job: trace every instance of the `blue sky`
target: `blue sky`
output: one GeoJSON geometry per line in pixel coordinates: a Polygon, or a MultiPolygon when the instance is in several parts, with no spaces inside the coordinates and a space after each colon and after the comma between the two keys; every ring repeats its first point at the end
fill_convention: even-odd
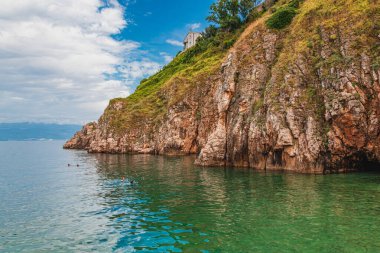
{"type": "MultiPolygon", "coordinates": [[[[129,40],[138,42],[140,45],[139,50],[132,55],[136,60],[147,59],[158,63],[162,66],[168,63],[178,52],[182,50],[182,42],[188,31],[192,30],[202,32],[208,25],[206,18],[209,13],[209,7],[215,0],[202,0],[184,1],[166,0],[162,1],[152,0],[118,0],[120,4],[126,7],[124,17],[128,25],[118,33],[112,36],[117,40],[129,40]]],[[[152,74],[150,72],[142,77],[135,79],[133,84],[130,84],[131,92],[138,86],[140,80],[152,74]]]]}
{"type": "Polygon", "coordinates": [[[205,20],[209,12],[209,7],[213,1],[211,0],[194,0],[190,1],[164,0],[159,1],[155,0],[136,0],[128,5],[126,13],[126,18],[131,22],[127,28],[121,33],[121,37],[141,42],[144,49],[157,56],[161,52],[166,52],[173,56],[182,48],[176,47],[165,42],[169,39],[182,41],[184,37],[189,29],[188,25],[201,23],[201,27],[197,30],[201,31],[207,24],[205,20]]]}
{"type": "Polygon", "coordinates": [[[126,97],[134,91],[140,80],[155,73],[182,49],[181,42],[191,26],[201,32],[207,25],[205,19],[209,12],[209,7],[214,0],[193,0],[189,1],[167,0],[42,0],[25,0],[21,1],[3,0],[0,15],[0,123],[15,122],[71,123],[81,124],[98,119],[106,107],[110,99],[117,97],[126,97]]]}

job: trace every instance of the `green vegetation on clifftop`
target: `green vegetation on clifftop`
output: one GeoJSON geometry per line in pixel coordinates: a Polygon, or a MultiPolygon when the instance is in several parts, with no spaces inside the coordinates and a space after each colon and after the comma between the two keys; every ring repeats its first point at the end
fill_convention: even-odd
{"type": "MultiPolygon", "coordinates": [[[[310,110],[323,117],[323,111],[321,111],[320,87],[315,85],[318,81],[315,74],[319,70],[323,76],[328,76],[322,71],[329,71],[331,66],[337,67],[350,63],[350,59],[357,55],[343,55],[339,50],[335,51],[323,58],[318,52],[328,43],[330,47],[336,49],[340,48],[342,34],[350,34],[351,30],[358,31],[363,31],[363,36],[354,36],[364,41],[354,41],[352,47],[366,45],[368,51],[374,51],[373,56],[378,55],[378,45],[375,31],[379,26],[379,8],[375,0],[278,0],[258,22],[264,24],[274,32],[285,38],[281,45],[280,53],[273,69],[275,77],[282,77],[289,72],[289,68],[297,69],[294,64],[309,55],[307,64],[315,68],[315,73],[308,73],[308,80],[304,80],[306,93],[304,101],[298,102],[307,104],[310,110]],[[367,30],[373,30],[374,38],[365,36],[367,30]],[[322,39],[322,34],[329,34],[329,40],[322,39]],[[353,24],[360,27],[351,27],[353,24]]],[[[138,126],[152,125],[162,120],[170,106],[182,100],[185,95],[191,93],[192,89],[200,85],[206,85],[208,80],[220,70],[220,66],[229,48],[232,47],[247,26],[249,22],[261,17],[263,13],[259,13],[254,9],[250,9],[249,15],[244,12],[240,12],[233,6],[228,11],[227,20],[220,19],[219,14],[225,11],[227,0],[223,0],[220,5],[213,5],[214,18],[208,18],[218,26],[212,25],[206,29],[204,35],[193,48],[179,54],[166,66],[156,74],[142,81],[133,94],[126,98],[113,99],[99,122],[109,124],[111,131],[123,134],[127,129],[138,126]],[[231,22],[239,17],[239,22],[231,22]]],[[[296,80],[278,78],[266,87],[266,94],[275,104],[279,95],[291,92],[296,80]]],[[[255,110],[259,109],[266,101],[255,104],[255,110]]],[[[372,68],[379,68],[380,62],[375,61],[372,68]]]]}
{"type": "Polygon", "coordinates": [[[135,92],[126,98],[116,98],[111,101],[100,121],[109,124],[113,132],[122,134],[128,129],[137,125],[143,125],[155,123],[161,120],[166,113],[169,106],[174,104],[182,99],[184,95],[190,91],[194,86],[204,84],[207,79],[219,70],[222,60],[230,47],[232,47],[244,30],[248,22],[258,18],[260,15],[254,8],[255,1],[247,0],[242,1],[230,0],[219,0],[218,3],[211,6],[211,14],[208,20],[219,26],[210,25],[206,30],[195,46],[184,52],[180,53],[167,65],[154,75],[141,81],[135,92]],[[223,17],[218,15],[225,12],[229,14],[223,17]]]}
{"type": "Polygon", "coordinates": [[[186,92],[197,83],[207,79],[211,75],[217,71],[226,52],[233,44],[242,30],[238,30],[233,33],[220,31],[212,36],[203,38],[192,48],[177,55],[172,62],[167,65],[154,75],[141,81],[135,92],[126,98],[118,98],[111,100],[110,104],[101,120],[108,121],[116,132],[121,132],[126,129],[137,124],[146,123],[151,123],[161,119],[166,112],[168,107],[181,99],[186,92]],[[114,110],[117,103],[118,110],[114,110]]]}

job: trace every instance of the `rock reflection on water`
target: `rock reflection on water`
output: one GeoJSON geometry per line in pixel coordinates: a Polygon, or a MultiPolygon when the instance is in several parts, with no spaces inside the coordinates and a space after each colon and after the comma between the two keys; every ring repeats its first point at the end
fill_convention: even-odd
{"type": "Polygon", "coordinates": [[[204,252],[378,252],[380,247],[380,174],[366,173],[321,176],[258,172],[246,169],[214,168],[201,168],[193,165],[194,157],[170,157],[143,155],[119,155],[91,154],[81,151],[61,150],[61,142],[12,142],[0,143],[1,163],[6,166],[0,167],[0,252],[204,252]],[[68,163],[81,165],[67,167],[68,163]]]}
{"type": "MultiPolygon", "coordinates": [[[[369,214],[372,219],[380,214],[379,204],[380,196],[379,181],[371,186],[356,185],[356,181],[361,179],[365,181],[370,176],[366,174],[321,176],[258,172],[246,169],[198,168],[193,165],[194,157],[168,157],[144,155],[95,155],[97,162],[97,171],[103,180],[116,180],[117,188],[112,182],[100,193],[105,202],[104,212],[109,215],[110,225],[120,236],[114,250],[124,249],[163,251],[193,252],[203,250],[230,252],[241,252],[249,249],[253,251],[264,252],[268,249],[283,251],[285,245],[291,251],[304,251],[312,245],[326,252],[332,249],[343,250],[348,244],[360,251],[363,241],[370,241],[374,234],[380,235],[379,228],[374,229],[370,222],[363,222],[363,215],[369,214]],[[133,186],[120,182],[121,177],[135,181],[133,186]],[[352,230],[358,227],[363,228],[359,234],[352,230]],[[374,195],[368,194],[371,190],[374,195]],[[377,208],[372,209],[369,205],[377,208]]],[[[379,240],[370,242],[377,247],[380,246],[379,240]]],[[[374,219],[380,225],[378,217],[374,219]]]]}

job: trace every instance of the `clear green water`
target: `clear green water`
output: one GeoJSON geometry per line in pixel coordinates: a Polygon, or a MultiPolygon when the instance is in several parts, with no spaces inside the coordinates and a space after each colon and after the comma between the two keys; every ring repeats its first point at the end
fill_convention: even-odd
{"type": "Polygon", "coordinates": [[[61,150],[62,142],[0,142],[0,252],[380,252],[380,174],[366,173],[320,176],[288,174],[262,173],[241,169],[201,168],[193,167],[193,157],[160,157],[140,155],[93,155],[78,151],[61,150]],[[67,163],[80,164],[80,167],[67,167],[67,163]],[[131,186],[129,180],[134,180],[135,184],[131,186]],[[125,181],[120,181],[124,175],[125,181]]]}

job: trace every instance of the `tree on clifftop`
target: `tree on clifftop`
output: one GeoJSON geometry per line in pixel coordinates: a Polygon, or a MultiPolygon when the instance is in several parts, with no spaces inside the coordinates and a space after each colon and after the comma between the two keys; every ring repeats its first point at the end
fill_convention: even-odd
{"type": "Polygon", "coordinates": [[[241,15],[242,21],[248,20],[247,19],[255,6],[256,6],[256,2],[258,2],[259,1],[251,0],[240,0],[239,7],[240,17],[241,15]]]}
{"type": "Polygon", "coordinates": [[[213,22],[219,25],[222,29],[231,30],[236,28],[241,24],[241,20],[239,16],[239,1],[237,0],[218,0],[217,2],[212,4],[210,8],[211,12],[209,17],[207,17],[207,21],[213,22]]]}
{"type": "Polygon", "coordinates": [[[210,8],[210,16],[206,17],[208,21],[215,23],[221,27],[222,29],[230,31],[238,28],[241,24],[245,22],[254,8],[261,0],[218,0],[217,2],[212,4],[210,8]]]}

